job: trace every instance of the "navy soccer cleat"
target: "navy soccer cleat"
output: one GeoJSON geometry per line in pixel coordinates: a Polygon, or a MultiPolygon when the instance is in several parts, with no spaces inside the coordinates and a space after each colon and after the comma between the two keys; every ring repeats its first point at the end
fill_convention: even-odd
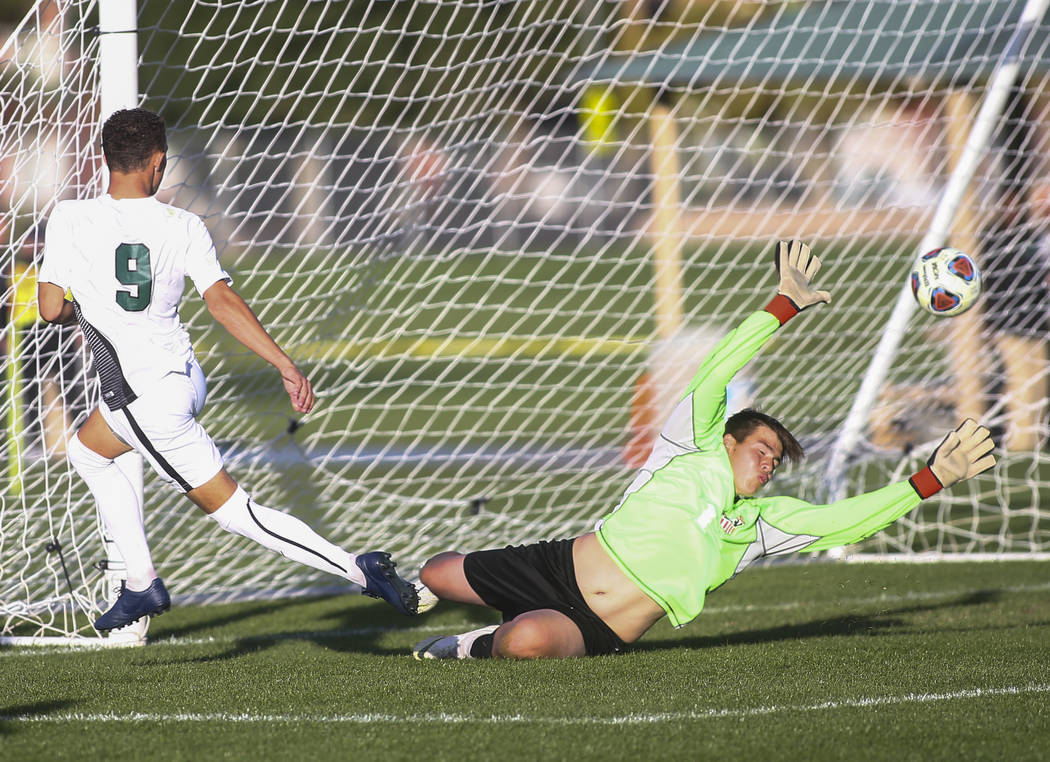
{"type": "Polygon", "coordinates": [[[401,578],[397,573],[389,554],[381,551],[374,551],[356,556],[356,564],[364,574],[367,583],[362,592],[371,597],[383,599],[403,614],[414,615],[418,612],[419,598],[415,585],[401,578]]]}
{"type": "Polygon", "coordinates": [[[121,628],[146,616],[156,616],[170,609],[170,596],[161,579],[156,577],[145,591],[137,592],[126,589],[126,583],[122,582],[121,592],[113,606],[94,622],[95,629],[104,632],[121,628]]]}

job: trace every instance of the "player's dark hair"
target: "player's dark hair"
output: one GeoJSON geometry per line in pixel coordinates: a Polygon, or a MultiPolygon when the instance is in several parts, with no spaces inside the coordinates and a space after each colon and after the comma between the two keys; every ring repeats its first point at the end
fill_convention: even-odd
{"type": "Polygon", "coordinates": [[[747,408],[734,414],[727,419],[725,426],[725,432],[731,435],[737,442],[741,442],[762,425],[766,426],[775,432],[781,442],[783,457],[797,463],[805,457],[804,449],[786,427],[773,417],[752,408],[747,408]]]}
{"type": "Polygon", "coordinates": [[[166,130],[163,119],[156,113],[141,108],[117,110],[105,122],[102,129],[102,146],[104,155],[111,172],[129,173],[145,168],[153,154],[157,151],[167,152],[166,130]]]}

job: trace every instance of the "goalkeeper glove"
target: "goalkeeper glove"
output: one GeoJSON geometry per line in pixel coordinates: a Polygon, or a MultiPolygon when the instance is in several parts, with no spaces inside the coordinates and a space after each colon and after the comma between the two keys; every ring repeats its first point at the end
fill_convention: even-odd
{"type": "Polygon", "coordinates": [[[992,467],[996,461],[991,452],[994,447],[989,430],[968,418],[955,430],[949,433],[933,453],[926,468],[911,477],[910,481],[913,487],[921,498],[929,497],[941,489],[948,487],[961,480],[970,478],[992,467]]]}
{"type": "Polygon", "coordinates": [[[810,248],[799,240],[779,241],[775,255],[775,262],[780,280],[777,296],[764,308],[776,317],[782,325],[801,310],[821,302],[830,302],[831,297],[828,291],[816,291],[809,284],[820,268],[820,260],[810,254],[810,248]]]}
{"type": "Polygon", "coordinates": [[[818,291],[812,288],[810,283],[821,267],[820,259],[810,253],[810,247],[799,240],[779,241],[775,257],[776,267],[780,278],[778,293],[788,298],[799,311],[818,303],[832,301],[829,291],[818,291]]]}

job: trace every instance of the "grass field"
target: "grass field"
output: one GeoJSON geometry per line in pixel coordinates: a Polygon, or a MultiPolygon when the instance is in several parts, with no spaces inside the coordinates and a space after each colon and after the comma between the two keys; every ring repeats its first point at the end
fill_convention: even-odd
{"type": "Polygon", "coordinates": [[[121,651],[0,650],[0,754],[5,760],[130,759],[635,759],[983,759],[1034,760],[1050,756],[1050,580],[1045,562],[987,562],[922,565],[786,565],[749,571],[709,597],[707,611],[679,632],[662,622],[625,655],[554,662],[416,662],[407,654],[411,644],[429,634],[466,629],[490,621],[486,611],[445,605],[416,620],[406,620],[379,603],[360,598],[260,601],[205,608],[179,606],[153,622],[151,646],[121,651]]]}

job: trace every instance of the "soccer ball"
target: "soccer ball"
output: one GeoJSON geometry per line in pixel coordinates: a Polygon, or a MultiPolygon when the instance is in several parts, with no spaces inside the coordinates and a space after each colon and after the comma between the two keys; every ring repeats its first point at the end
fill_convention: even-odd
{"type": "Polygon", "coordinates": [[[973,259],[967,254],[950,247],[941,247],[923,255],[911,272],[911,288],[918,305],[931,314],[939,316],[954,316],[966,311],[975,303],[980,293],[982,281],[981,274],[973,259]]]}

